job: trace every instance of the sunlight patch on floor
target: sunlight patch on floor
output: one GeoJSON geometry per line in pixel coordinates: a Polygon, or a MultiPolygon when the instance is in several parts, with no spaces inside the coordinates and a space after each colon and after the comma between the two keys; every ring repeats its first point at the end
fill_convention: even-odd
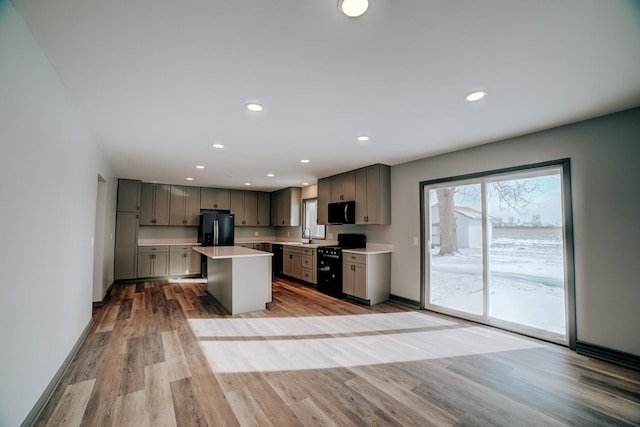
{"type": "Polygon", "coordinates": [[[171,278],[173,279],[168,279],[168,283],[176,284],[185,283],[207,283],[207,279],[205,278],[171,278]]]}
{"type": "Polygon", "coordinates": [[[540,343],[500,331],[478,326],[451,328],[445,327],[456,323],[415,312],[401,313],[336,316],[317,316],[305,318],[220,319],[190,320],[212,371],[220,373],[280,371],[333,368],[403,362],[474,355],[542,347],[540,343]],[[319,334],[347,333],[356,333],[352,336],[313,338],[319,334]],[[270,337],[285,336],[289,339],[237,339],[243,337],[266,336],[270,337]],[[446,328],[415,332],[415,328],[432,328],[438,326],[446,328]],[[215,336],[236,338],[235,339],[211,340],[215,336]],[[371,322],[377,323],[381,327],[373,331],[371,322]],[[390,333],[377,333],[391,330],[396,332],[390,333]],[[226,335],[215,335],[217,330],[226,335]],[[404,329],[408,332],[399,332],[404,329]]]}
{"type": "Polygon", "coordinates": [[[188,321],[194,333],[198,338],[209,337],[248,337],[305,336],[335,334],[360,333],[423,328],[446,327],[456,326],[458,323],[434,317],[426,316],[416,312],[401,312],[397,313],[390,313],[355,315],[292,317],[270,318],[197,319],[189,319],[188,321]]]}

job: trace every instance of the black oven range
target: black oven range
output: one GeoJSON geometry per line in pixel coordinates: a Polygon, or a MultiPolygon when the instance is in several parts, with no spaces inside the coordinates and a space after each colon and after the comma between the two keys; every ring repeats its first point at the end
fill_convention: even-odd
{"type": "Polygon", "coordinates": [[[338,235],[338,244],[334,246],[320,246],[317,251],[318,256],[317,263],[317,290],[323,293],[339,298],[343,297],[342,286],[342,249],[349,249],[366,248],[366,235],[362,234],[342,233],[338,235]]]}

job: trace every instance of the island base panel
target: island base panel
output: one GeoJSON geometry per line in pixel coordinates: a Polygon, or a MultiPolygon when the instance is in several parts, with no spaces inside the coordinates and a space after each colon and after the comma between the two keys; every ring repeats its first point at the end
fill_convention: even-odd
{"type": "Polygon", "coordinates": [[[266,303],[271,302],[272,270],[271,257],[238,257],[234,258],[217,259],[207,258],[207,273],[208,291],[217,300],[232,314],[237,314],[266,309],[266,303]]]}

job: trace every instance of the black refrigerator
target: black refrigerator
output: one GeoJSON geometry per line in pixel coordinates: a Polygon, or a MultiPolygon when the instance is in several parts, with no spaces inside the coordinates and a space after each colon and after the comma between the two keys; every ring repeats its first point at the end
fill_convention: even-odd
{"type": "MultiPolygon", "coordinates": [[[[200,214],[198,230],[198,242],[203,246],[234,246],[234,215],[227,210],[201,210],[200,214]]],[[[202,254],[201,261],[201,268],[202,276],[206,278],[207,268],[207,257],[202,254]]]]}

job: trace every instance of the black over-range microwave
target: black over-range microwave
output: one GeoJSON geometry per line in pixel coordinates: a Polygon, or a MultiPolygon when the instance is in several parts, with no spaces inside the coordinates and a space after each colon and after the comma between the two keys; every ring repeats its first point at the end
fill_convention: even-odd
{"type": "Polygon", "coordinates": [[[355,224],[355,201],[346,201],[344,202],[329,203],[328,208],[328,222],[331,224],[355,224]]]}

